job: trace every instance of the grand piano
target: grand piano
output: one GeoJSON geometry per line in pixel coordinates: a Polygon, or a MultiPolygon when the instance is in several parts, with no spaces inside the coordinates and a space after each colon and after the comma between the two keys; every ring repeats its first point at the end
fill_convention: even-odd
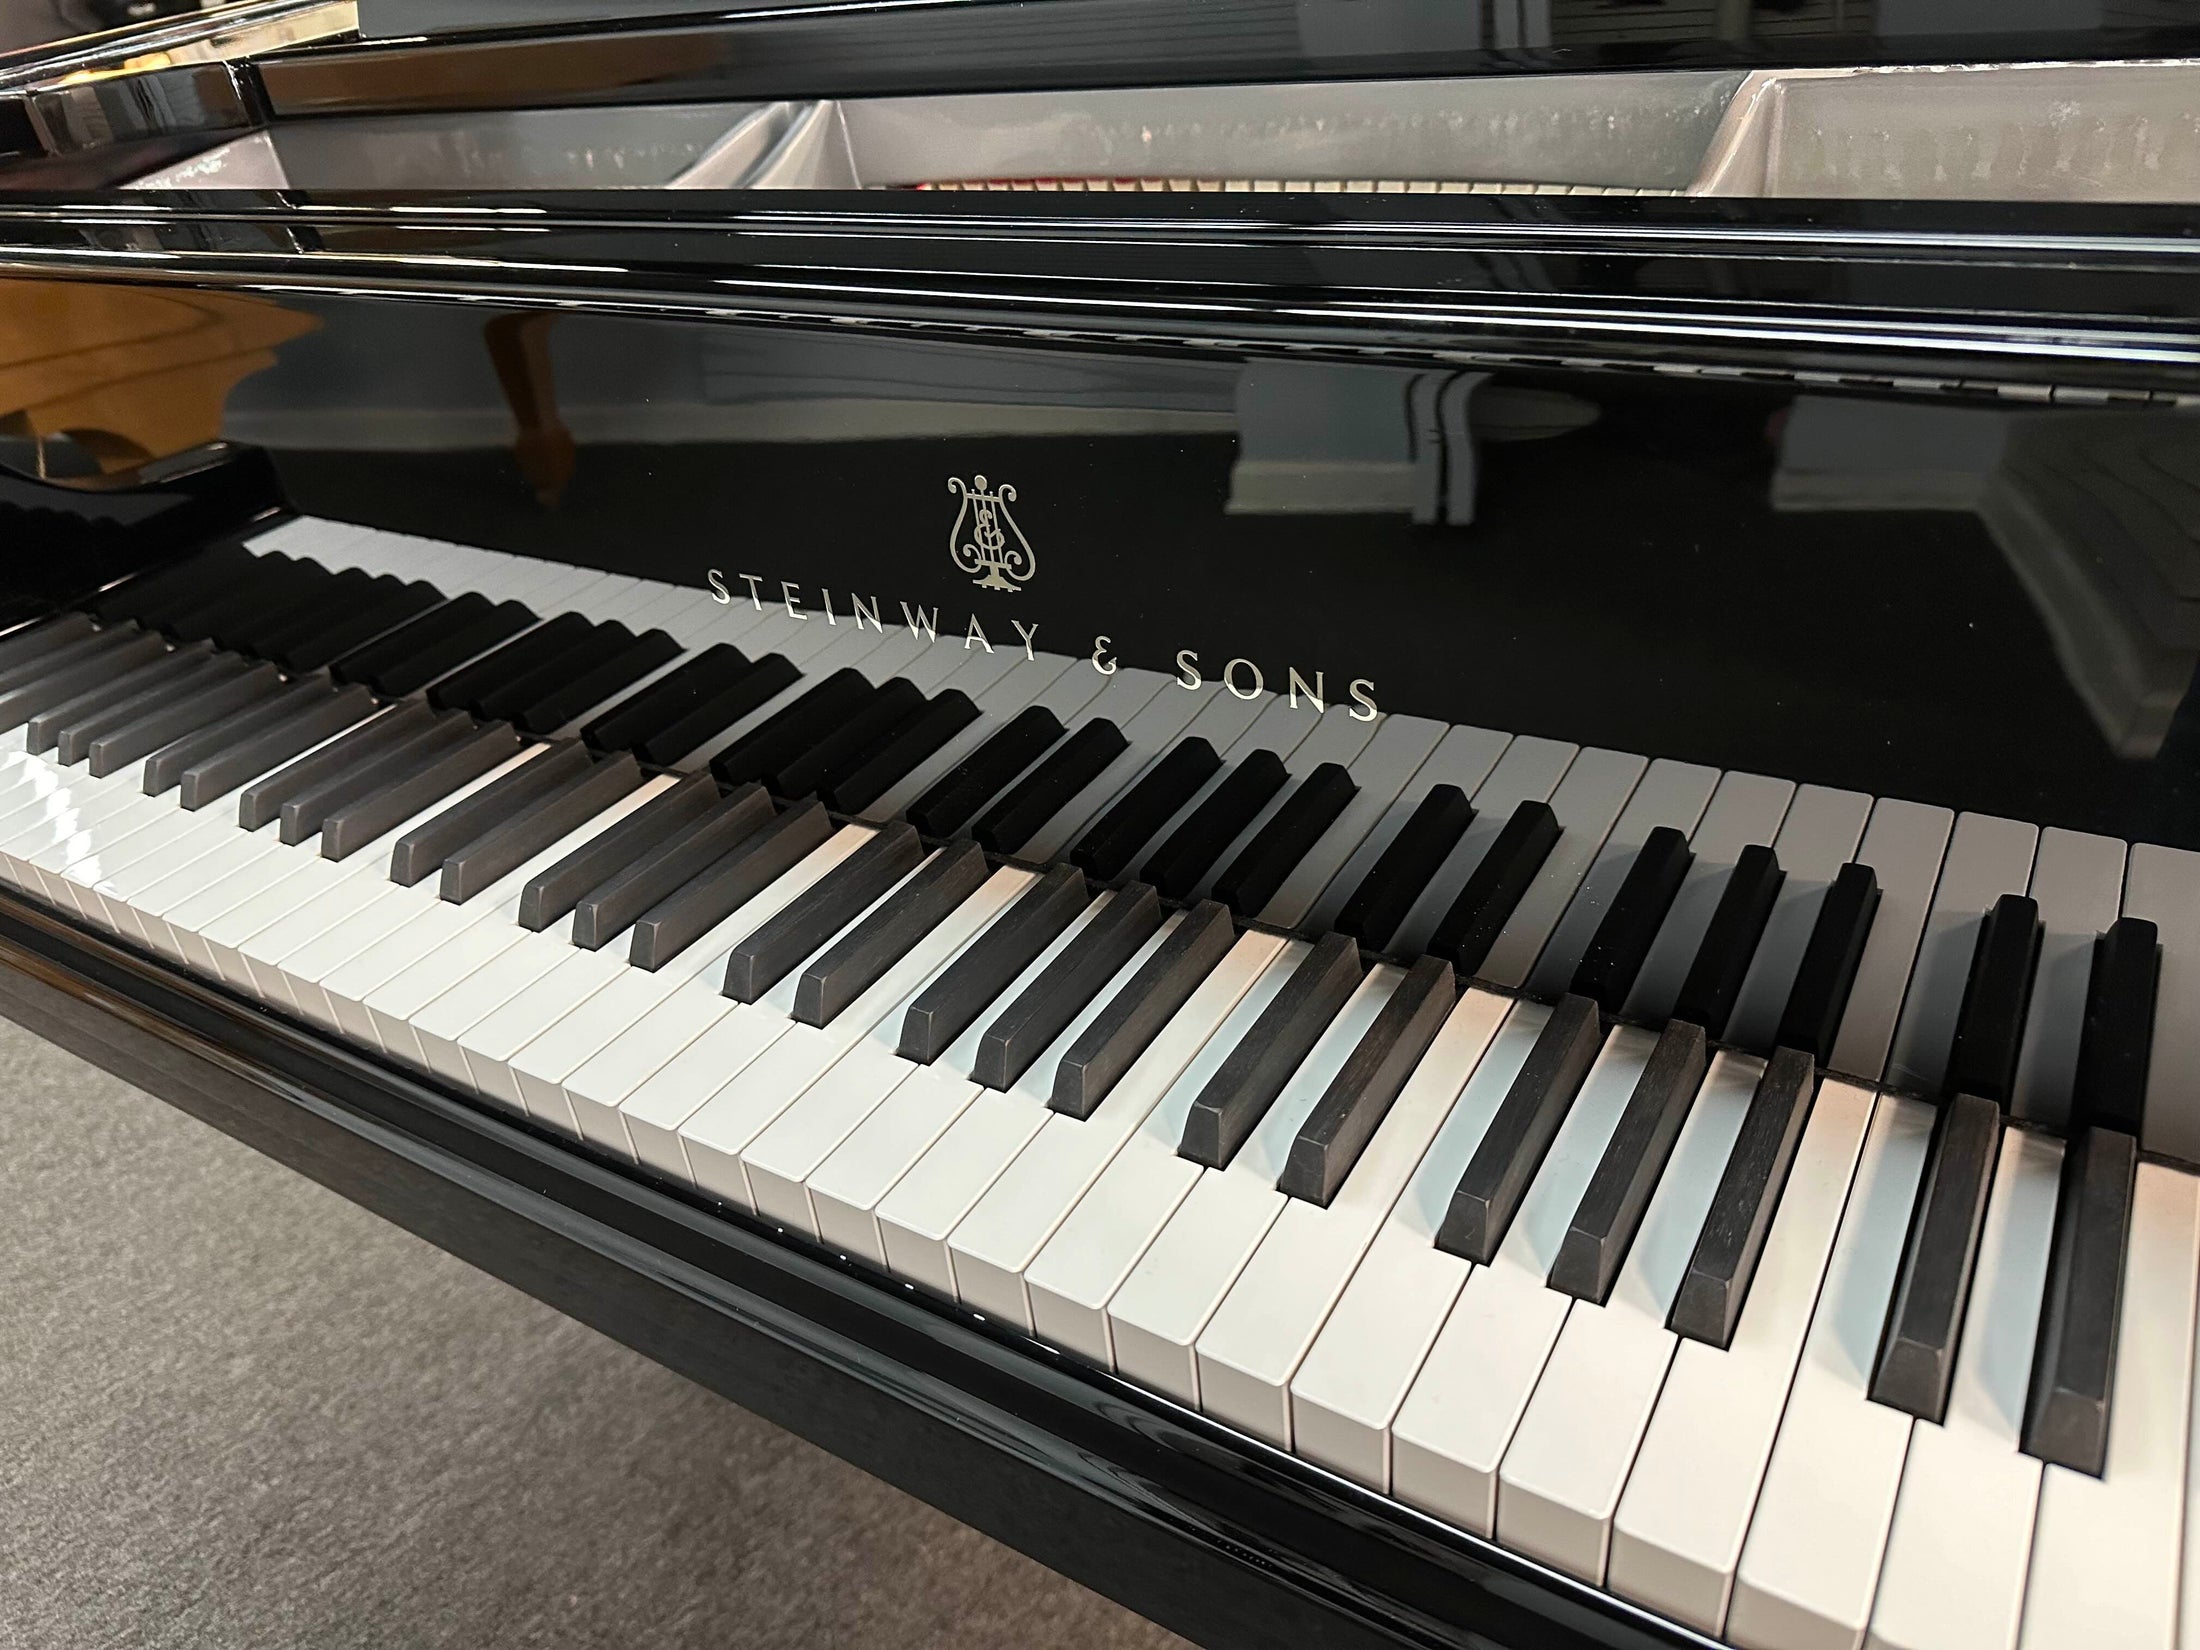
{"type": "Polygon", "coordinates": [[[0,1011],[626,1344],[1203,1644],[1801,1650],[2200,1646],[2200,706],[2199,30],[2183,7],[2107,0],[1493,0],[1090,0],[740,7],[254,1],[0,60],[0,1011]]]}

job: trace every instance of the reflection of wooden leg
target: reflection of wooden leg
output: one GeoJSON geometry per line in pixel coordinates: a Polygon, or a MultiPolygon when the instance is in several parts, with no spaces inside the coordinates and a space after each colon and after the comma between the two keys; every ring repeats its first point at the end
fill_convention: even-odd
{"type": "Polygon", "coordinates": [[[557,411],[548,330],[557,317],[547,312],[497,317],[484,325],[485,343],[515,422],[514,457],[520,471],[544,506],[554,505],[570,480],[575,466],[575,444],[557,411]]]}

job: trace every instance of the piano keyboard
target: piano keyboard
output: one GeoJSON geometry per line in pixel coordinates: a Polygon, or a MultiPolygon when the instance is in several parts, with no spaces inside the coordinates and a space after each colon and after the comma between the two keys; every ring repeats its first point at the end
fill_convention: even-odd
{"type": "Polygon", "coordinates": [[[2200,856],[1787,781],[1393,715],[1374,722],[1006,649],[303,519],[0,636],[0,875],[16,888],[500,1108],[835,1249],[1676,1622],[1748,1647],[2170,1645],[2200,1639],[2200,1517],[2188,1518],[2200,1179],[2159,1155],[2199,1157],[2200,856]]]}

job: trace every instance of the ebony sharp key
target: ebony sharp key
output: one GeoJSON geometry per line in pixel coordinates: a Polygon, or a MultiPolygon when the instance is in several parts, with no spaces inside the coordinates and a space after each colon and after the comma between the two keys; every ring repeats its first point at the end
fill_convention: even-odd
{"type": "MultiPolygon", "coordinates": [[[[314,611],[327,590],[328,578],[319,567],[269,557],[260,578],[213,592],[196,607],[172,617],[162,628],[177,641],[216,640],[225,646],[247,647],[261,635],[284,628],[301,610],[314,611]]],[[[363,582],[368,576],[361,572],[353,583],[363,582]]]]}
{"type": "Polygon", "coordinates": [[[940,1057],[1000,994],[1085,911],[1091,899],[1083,873],[1069,865],[1057,865],[1033,881],[1007,910],[917,995],[904,1018],[897,1052],[905,1059],[928,1064],[940,1057]]]}
{"type": "Polygon", "coordinates": [[[412,581],[377,593],[354,610],[338,614],[316,631],[289,645],[279,661],[291,670],[323,669],[375,638],[442,604],[442,593],[423,581],[412,581]]]}
{"type": "MultiPolygon", "coordinates": [[[[126,649],[139,659],[155,657],[160,650],[160,637],[128,623],[74,637],[39,655],[20,660],[0,670],[0,695],[31,687],[58,673],[74,671],[126,649]],[[143,644],[148,638],[154,645],[148,648],[143,644]]],[[[94,685],[102,678],[95,670],[83,679],[94,685]]]]}
{"type": "Polygon", "coordinates": [[[530,880],[523,889],[518,919],[521,927],[537,932],[570,913],[581,898],[718,803],[720,792],[708,773],[684,777],[530,880]]]}
{"type": "Polygon", "coordinates": [[[1071,945],[1059,954],[1021,994],[985,1027],[971,1075],[983,1086],[1001,1091],[1012,1087],[1081,1012],[1094,1004],[1108,983],[1158,930],[1165,915],[1155,892],[1149,885],[1131,884],[1113,893],[1071,945]]]}
{"type": "MultiPolygon", "coordinates": [[[[569,644],[540,655],[530,666],[478,695],[470,707],[482,717],[513,718],[532,711],[537,704],[567,692],[576,683],[590,679],[633,646],[637,639],[627,627],[614,621],[595,624],[575,636],[569,644]]],[[[601,698],[576,706],[569,715],[578,715],[601,698]]]]}
{"type": "Polygon", "coordinates": [[[1357,946],[1348,936],[1331,932],[1301,959],[1291,976],[1209,1080],[1188,1112],[1178,1154],[1209,1168],[1224,1169],[1361,981],[1364,973],[1357,946]]]}
{"type": "Polygon", "coordinates": [[[1349,804],[1359,787],[1342,764],[1325,762],[1310,772],[1213,884],[1213,896],[1242,917],[1256,917],[1349,804]]]}
{"type": "MultiPolygon", "coordinates": [[[[146,678],[139,691],[104,709],[61,727],[56,743],[57,758],[66,766],[88,759],[101,741],[126,728],[144,729],[148,718],[182,716],[178,731],[205,724],[241,701],[216,697],[231,684],[241,679],[276,683],[274,668],[236,655],[217,655],[202,659],[173,681],[146,678]]],[[[140,754],[158,747],[159,739],[140,745],[140,754]]]]}
{"type": "Polygon", "coordinates": [[[721,642],[701,651],[601,712],[578,731],[581,739],[592,748],[605,750],[628,749],[694,711],[697,707],[747,673],[751,661],[732,644],[721,642]]]}
{"type": "Polygon", "coordinates": [[[2005,1107],[2011,1096],[2041,943],[2041,924],[2036,901],[2012,893],[1999,898],[1982,921],[1949,1052],[1945,1079],[1947,1092],[1979,1095],[2005,1107]]]}
{"type": "Polygon", "coordinates": [[[2024,1417],[2022,1445],[2027,1454],[2099,1477],[2104,1469],[2120,1324],[2121,1295],[2159,971],[2159,937],[2152,922],[2123,917],[2096,938],[2073,1094],[2072,1130],[2063,1161],[2044,1296],[2024,1417]]]}
{"type": "Polygon", "coordinates": [[[722,994],[741,1002],[754,1002],[788,973],[866,911],[914,869],[923,855],[922,843],[910,825],[897,821],[882,827],[856,852],[735,946],[729,957],[722,994]]]}
{"type": "Polygon", "coordinates": [[[571,942],[582,949],[598,949],[684,885],[731,852],[775,815],[771,797],[761,786],[751,784],[726,795],[600,883],[576,903],[571,942]]]}
{"type": "Polygon", "coordinates": [[[475,725],[465,716],[447,714],[408,738],[319,779],[317,783],[295,789],[281,804],[279,834],[285,844],[296,844],[322,831],[325,822],[350,804],[370,799],[386,788],[410,787],[413,780],[440,763],[444,753],[472,736],[475,725]]]}
{"type": "Polygon", "coordinates": [[[1971,1286],[1980,1231],[2000,1145],[2003,1118],[1996,1102],[1976,1094],[1959,1094],[1942,1102],[1875,1363],[1869,1394],[1875,1400],[1937,1424],[1943,1419],[1963,1315],[1971,1286]]]}
{"type": "Polygon", "coordinates": [[[1472,872],[1446,915],[1438,922],[1427,947],[1428,953],[1449,958],[1461,978],[1469,978],[1478,970],[1559,839],[1562,830],[1554,812],[1545,801],[1526,801],[1517,806],[1472,872]]]}
{"type": "Polygon", "coordinates": [[[815,800],[793,806],[776,816],[635,921],[628,959],[631,966],[655,971],[790,870],[832,834],[832,821],[815,800]]]}
{"type": "Polygon", "coordinates": [[[522,696],[524,701],[513,711],[514,724],[530,734],[546,735],[563,727],[679,656],[682,645],[664,630],[651,630],[606,650],[590,667],[578,670],[568,679],[555,681],[535,693],[522,696]]]}
{"type": "Polygon", "coordinates": [[[568,740],[546,745],[526,762],[405,834],[393,847],[389,880],[401,886],[413,886],[438,870],[453,852],[477,839],[571,779],[589,765],[588,753],[576,742],[568,740]]]}
{"type": "Polygon", "coordinates": [[[488,696],[506,688],[582,642],[592,630],[591,622],[578,613],[562,613],[518,635],[428,685],[427,702],[440,708],[461,707],[478,711],[488,696]]]}
{"type": "Polygon", "coordinates": [[[1603,1045],[1602,1014],[1593,999],[1570,993],[1560,998],[1507,1092],[1454,1191],[1436,1237],[1437,1246],[1481,1265],[1493,1259],[1551,1142],[1603,1045]]]}
{"type": "Polygon", "coordinates": [[[1014,855],[1050,819],[1129,746],[1115,722],[1102,718],[1086,722],[1059,744],[976,822],[970,834],[991,852],[1014,855]]]}
{"type": "Polygon", "coordinates": [[[723,749],[712,759],[711,770],[725,784],[732,785],[761,780],[814,745],[869,699],[874,690],[869,680],[854,668],[844,668],[811,688],[723,749]]]}
{"type": "Polygon", "coordinates": [[[818,793],[830,775],[868,755],[894,728],[923,706],[924,694],[913,682],[895,677],[880,685],[803,750],[778,763],[764,781],[778,795],[800,798],[818,793]]]}
{"type": "Polygon", "coordinates": [[[1583,954],[1573,977],[1573,991],[1596,1000],[1608,1016],[1619,1014],[1694,859],[1685,834],[1669,825],[1654,828],[1641,844],[1583,954]]]}
{"type": "Polygon", "coordinates": [[[104,622],[132,619],[155,629],[166,615],[186,609],[213,591],[234,583],[260,559],[239,545],[224,545],[137,575],[95,599],[91,611],[104,622]]]}
{"type": "MultiPolygon", "coordinates": [[[[123,673],[164,655],[167,645],[159,634],[143,631],[117,638],[115,642],[0,695],[0,730],[20,726],[39,712],[110,683],[123,673]]],[[[37,665],[22,667],[36,674],[37,665]]]]}
{"type": "Polygon", "coordinates": [[[274,666],[262,663],[243,670],[178,702],[161,705],[130,721],[94,735],[88,745],[89,770],[94,777],[106,776],[175,742],[187,734],[273,700],[282,690],[282,681],[274,666]]]}
{"type": "Polygon", "coordinates": [[[402,582],[391,576],[376,577],[356,568],[313,581],[303,592],[304,599],[292,603],[280,614],[262,613],[217,632],[217,640],[286,664],[293,648],[322,633],[347,614],[376,607],[401,588],[402,582]]]}
{"type": "Polygon", "coordinates": [[[1168,900],[1185,900],[1288,780],[1288,771],[1280,756],[1262,748],[1243,758],[1146,860],[1138,875],[1168,900]]]}
{"type": "Polygon", "coordinates": [[[975,701],[959,690],[948,690],[927,702],[891,730],[873,751],[829,776],[819,792],[829,806],[852,815],[870,807],[980,716],[975,701]]]}
{"type": "Polygon", "coordinates": [[[29,719],[25,729],[25,748],[35,753],[53,749],[64,766],[82,759],[88,731],[105,727],[120,711],[126,719],[153,708],[165,699],[186,697],[200,684],[246,663],[236,655],[214,655],[206,644],[188,644],[29,719]]]}
{"type": "Polygon", "coordinates": [[[1203,738],[1191,737],[1179,742],[1103,813],[1070,850],[1069,861],[1104,883],[1112,883],[1126,872],[1138,853],[1223,765],[1212,745],[1203,738]]]}
{"type": "Polygon", "coordinates": [[[408,695],[502,645],[537,622],[537,615],[516,600],[493,605],[486,597],[470,593],[430,611],[332,662],[331,677],[339,682],[364,684],[390,696],[408,695]]]}
{"type": "Polygon", "coordinates": [[[330,692],[324,684],[294,684],[270,704],[259,705],[182,738],[148,757],[145,786],[148,795],[178,786],[180,805],[187,810],[200,808],[253,777],[364,721],[376,710],[371,695],[358,685],[330,692]]]}
{"type": "Polygon", "coordinates": [[[1804,1050],[1819,1067],[1829,1063],[1880,900],[1880,891],[1873,868],[1852,861],[1843,865],[1826,891],[1795,976],[1777,1034],[1776,1046],[1804,1050]]]}
{"type": "Polygon", "coordinates": [[[1723,1349],[1730,1345],[1815,1095],[1816,1067],[1808,1051],[1782,1047],[1772,1055],[1757,1083],[1666,1321],[1673,1332],[1723,1349]]]}
{"type": "Polygon", "coordinates": [[[1330,1204],[1456,1003],[1457,991],[1452,966],[1440,958],[1423,956],[1407,972],[1294,1137],[1277,1188],[1284,1193],[1325,1207],[1330,1204]]]}
{"type": "Polygon", "coordinates": [[[68,612],[57,615],[41,623],[0,640],[0,670],[8,670],[27,663],[47,658],[59,649],[96,634],[90,616],[82,613],[68,612]]]}
{"type": "MultiPolygon", "coordinates": [[[[239,826],[253,831],[277,818],[285,802],[340,777],[356,772],[440,721],[439,715],[420,702],[407,702],[387,710],[272,773],[263,768],[251,770],[266,775],[246,787],[239,797],[239,826]]],[[[184,807],[193,807],[192,789],[204,766],[185,775],[184,807]]]]}
{"type": "Polygon", "coordinates": [[[1713,1040],[1722,1037],[1785,878],[1772,848],[1760,843],[1744,848],[1729,871],[1721,895],[1674,1005],[1675,1019],[1701,1026],[1713,1040]]]}
{"type": "MultiPolygon", "coordinates": [[[[753,662],[746,671],[703,698],[691,709],[635,742],[615,747],[631,749],[643,762],[665,766],[689,755],[776,698],[802,678],[799,669],[783,655],[773,653],[753,662]]],[[[616,748],[607,741],[600,748],[616,748]]]]}
{"type": "Polygon", "coordinates": [[[1235,931],[1225,907],[1205,900],[1184,913],[1163,944],[1080,1033],[1057,1065],[1050,1108],[1081,1120],[1089,1117],[1235,942],[1235,931]]]}
{"type": "Polygon", "coordinates": [[[508,724],[494,722],[471,731],[404,778],[351,801],[329,813],[321,824],[323,857],[342,860],[465,785],[487,774],[519,753],[520,743],[508,724]]]}
{"type": "Polygon", "coordinates": [[[1561,1243],[1547,1280],[1552,1288],[1601,1305],[1610,1294],[1694,1098],[1707,1073],[1709,1049],[1702,1027],[1676,1020],[1666,1026],[1645,1065],[1561,1243]]]}
{"type": "Polygon", "coordinates": [[[451,849],[443,861],[437,892],[442,901],[462,903],[585,825],[641,785],[642,775],[632,756],[623,754],[591,764],[472,840],[451,849]]]}
{"type": "Polygon", "coordinates": [[[1432,788],[1360,882],[1339,913],[1335,927],[1373,950],[1383,950],[1473,821],[1475,811],[1462,789],[1445,783],[1432,788]]]}
{"type": "Polygon", "coordinates": [[[966,839],[943,847],[823,955],[810,962],[798,983],[792,1017],[805,1024],[821,1027],[828,1025],[983,884],[989,872],[982,850],[966,839]]]}
{"type": "Polygon", "coordinates": [[[906,810],[909,821],[928,837],[945,837],[962,830],[985,804],[1005,788],[1059,739],[1064,729],[1058,718],[1042,706],[1030,706],[994,733],[945,774],[906,810]]]}

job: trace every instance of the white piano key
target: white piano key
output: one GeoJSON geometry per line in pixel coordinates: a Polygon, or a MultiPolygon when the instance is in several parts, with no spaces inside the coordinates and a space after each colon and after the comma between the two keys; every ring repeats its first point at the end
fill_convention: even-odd
{"type": "Polygon", "coordinates": [[[1934,1111],[1923,1102],[1883,1093],[1877,1105],[1738,1568],[1726,1637],[1747,1650],[1856,1650],[1866,1630],[1912,1428],[1908,1413],[1871,1401],[1867,1390],[1932,1132],[1934,1111]]]}
{"type": "Polygon", "coordinates": [[[2200,1160],[2200,1104],[2194,1100],[2196,1082],[2200,1082],[2200,853],[2145,844],[2130,849],[2122,913],[2156,923],[2161,949],[2153,1048],[2147,1090],[2142,1146],[2189,1161],[2200,1160]]]}
{"type": "Polygon", "coordinates": [[[1829,1069],[1876,1084],[1884,1073],[1897,1022],[1916,959],[1930,900],[1955,819],[1950,810],[1894,799],[1877,801],[1855,855],[1859,862],[1873,867],[1880,889],[1880,897],[1833,1052],[1829,1069]]]}
{"type": "Polygon", "coordinates": [[[2042,938],[2009,1114],[2060,1130],[2067,1125],[2095,939],[2120,913],[2127,847],[2121,839],[2051,828],[2040,832],[2028,891],[2039,907],[2042,938]]]}
{"type": "Polygon", "coordinates": [[[1731,1346],[1723,1350],[1690,1339],[1680,1344],[1615,1517],[1609,1571],[1611,1588],[1711,1634],[1721,1631],[1737,1564],[1872,1112],[1873,1093],[1837,1078],[1821,1084],[1777,1210],[1731,1346]]]}
{"type": "Polygon", "coordinates": [[[1934,893],[1886,1071],[1889,1086],[1926,1094],[1938,1094],[1983,914],[2004,893],[2022,893],[2028,885],[2038,832],[2032,824],[1967,812],[1957,817],[1934,893]]]}
{"type": "Polygon", "coordinates": [[[1114,1362],[1105,1306],[1204,1170],[1176,1153],[1187,1115],[1200,1092],[1284,985],[1311,947],[1294,940],[1279,947],[1215,1033],[1209,1038],[1028,1267],[1024,1277],[1036,1334],[1107,1368],[1114,1362]]]}
{"type": "Polygon", "coordinates": [[[1486,1537],[1493,1532],[1499,1467],[1572,1300],[1545,1281],[1565,1232],[1635,1085],[1651,1044],[1625,1036],[1608,1040],[1569,1110],[1494,1259],[1468,1277],[1391,1425],[1392,1492],[1400,1499],[1486,1537]]]}
{"type": "Polygon", "coordinates": [[[1576,745],[1524,735],[1512,740],[1481,786],[1471,795],[1476,817],[1402,924],[1394,947],[1400,955],[1419,954],[1500,831],[1522,801],[1548,801],[1580,750],[1576,745]]]}
{"type": "Polygon", "coordinates": [[[1289,1199],[1275,1187],[1298,1129],[1404,976],[1394,965],[1378,965],[1367,973],[1224,1169],[1205,1171],[1110,1300],[1106,1309],[1117,1369],[1126,1376],[1191,1406],[1200,1402],[1195,1345],[1204,1326],[1289,1199]]]}
{"type": "MultiPolygon", "coordinates": [[[[2060,1144],[2046,1137],[2012,1129],[2004,1133],[1983,1228],[1944,1423],[1913,1425],[1866,1642],[1876,1650],[2009,1650],[2018,1630],[2042,1465],[2020,1449],[2020,1435],[2050,1244],[2061,1157],[2060,1144]]],[[[1877,1341],[1863,1355],[1868,1369],[1877,1341]]]]}
{"type": "Polygon", "coordinates": [[[956,1226],[948,1242],[958,1299],[976,1309],[1030,1331],[1033,1319],[1023,1276],[1049,1239],[1236,1006],[1284,942],[1279,936],[1248,930],[1211,971],[1087,1119],[1051,1114],[1033,1139],[956,1226]]]}
{"type": "MultiPolygon", "coordinates": [[[[561,1106],[533,1112],[512,1063],[528,1045],[615,980],[626,967],[627,934],[623,932],[601,951],[582,950],[546,935],[521,933],[512,949],[547,955],[553,946],[563,951],[549,968],[467,1030],[459,1041],[471,1085],[479,1092],[545,1124],[571,1132],[571,1115],[561,1106]]],[[[425,1053],[412,1019],[455,983],[439,954],[413,965],[370,992],[363,1003],[377,1045],[397,1059],[426,1065],[425,1053]]]]}
{"type": "MultiPolygon", "coordinates": [[[[1762,1068],[1753,1058],[1721,1053],[1713,1062],[1686,1118],[1607,1303],[1575,1300],[1502,1461],[1497,1494],[1496,1532],[1500,1543],[1591,1582],[1602,1582],[1614,1514],[1679,1338],[1665,1324],[1762,1068]]],[[[1628,1026],[1614,1031],[1612,1041],[1628,1040],[1630,1062],[1644,1065],[1656,1041],[1648,1032],[1628,1026]]]]}
{"type": "Polygon", "coordinates": [[[1854,857],[1872,804],[1869,796],[1805,784],[1796,791],[1773,846],[1785,876],[1725,1030],[1728,1042],[1763,1052],[1769,1051],[1826,889],[1843,865],[1854,857]]]}
{"type": "Polygon", "coordinates": [[[2083,1650],[2111,1643],[2121,1650],[2175,1650],[2179,1637],[2179,1573],[2193,1370],[2196,1273],[2200,1273],[2200,1178],[2162,1164],[2144,1161],[2138,1168],[2131,1212],[2107,1458],[2100,1478],[2054,1464],[2043,1470],[2018,1650],[2083,1650]]]}
{"type": "Polygon", "coordinates": [[[1576,883],[1572,896],[1527,975],[1530,993],[1552,999],[1569,989],[1574,971],[1645,840],[1655,828],[1670,827],[1692,837],[1720,779],[1718,769],[1659,758],[1648,765],[1576,883]]]}
{"type": "Polygon", "coordinates": [[[1280,927],[1298,927],[1367,835],[1384,816],[1443,737],[1446,724],[1428,719],[1395,715],[1383,717],[1348,767],[1357,790],[1337,818],[1300,860],[1258,915],[1258,920],[1280,927]]]}
{"type": "Polygon", "coordinates": [[[1731,772],[1721,778],[1690,838],[1693,861],[1639,972],[1626,1005],[1626,1014],[1640,1024],[1657,1025],[1669,1018],[1735,864],[1745,847],[1773,842],[1796,787],[1789,781],[1731,772]]]}

